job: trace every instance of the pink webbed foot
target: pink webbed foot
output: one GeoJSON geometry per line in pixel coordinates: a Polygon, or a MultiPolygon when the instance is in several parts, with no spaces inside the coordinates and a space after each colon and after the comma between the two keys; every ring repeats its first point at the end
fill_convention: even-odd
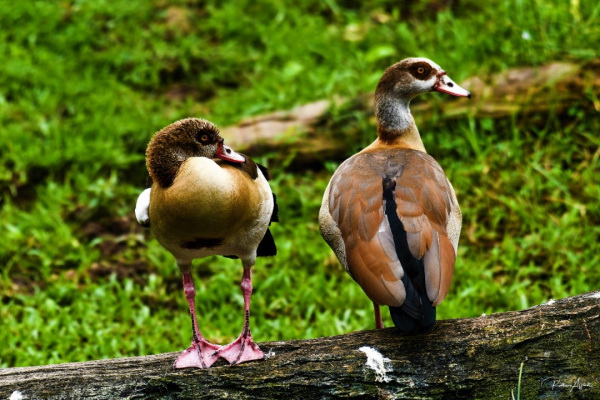
{"type": "Polygon", "coordinates": [[[231,364],[237,364],[249,361],[264,359],[264,354],[257,344],[253,341],[252,336],[248,333],[247,335],[243,334],[238,337],[235,341],[227,345],[222,346],[220,350],[217,352],[218,356],[227,360],[231,364]]]}
{"type": "Polygon", "coordinates": [[[177,358],[174,364],[175,369],[188,368],[209,368],[219,359],[218,350],[222,347],[211,343],[205,340],[200,340],[192,343],[189,348],[183,351],[177,358]]]}

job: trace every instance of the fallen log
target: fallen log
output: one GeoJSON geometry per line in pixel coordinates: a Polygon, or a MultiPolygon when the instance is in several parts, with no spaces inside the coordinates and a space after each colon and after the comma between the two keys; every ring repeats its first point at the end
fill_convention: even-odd
{"type": "Polygon", "coordinates": [[[516,398],[518,385],[522,399],[600,399],[600,290],[543,304],[522,311],[501,313],[473,318],[439,321],[432,333],[422,336],[401,336],[392,328],[376,331],[361,331],[333,337],[282,342],[265,342],[260,345],[269,355],[267,360],[232,366],[219,364],[208,370],[173,370],[172,365],[177,353],[33,367],[0,369],[0,399],[218,399],[225,398],[248,399],[314,399],[365,398],[390,399],[399,398],[422,399],[511,399],[511,391],[516,398]]]}

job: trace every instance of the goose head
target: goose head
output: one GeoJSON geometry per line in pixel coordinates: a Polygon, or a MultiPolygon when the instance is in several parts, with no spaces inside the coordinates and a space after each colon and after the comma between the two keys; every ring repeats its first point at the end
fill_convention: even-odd
{"type": "Polygon", "coordinates": [[[426,58],[408,58],[398,62],[387,69],[380,80],[376,92],[376,96],[390,96],[409,100],[422,93],[433,91],[437,91],[456,96],[466,97],[471,98],[470,93],[450,79],[442,68],[434,62],[426,58]]]}
{"type": "Polygon", "coordinates": [[[433,91],[437,91],[455,96],[471,97],[470,93],[450,79],[444,70],[434,62],[426,58],[408,58],[398,62],[387,69],[378,83],[375,94],[375,113],[377,118],[379,138],[386,143],[392,143],[402,139],[409,147],[425,151],[409,108],[410,101],[419,94],[433,91]]]}
{"type": "Polygon", "coordinates": [[[166,189],[172,184],[181,165],[185,160],[191,157],[199,157],[216,158],[235,163],[242,163],[246,161],[244,157],[234,151],[228,146],[224,145],[224,140],[220,135],[218,128],[209,121],[197,118],[188,118],[176,122],[164,128],[155,134],[148,146],[146,153],[146,162],[148,171],[153,180],[166,189]]]}

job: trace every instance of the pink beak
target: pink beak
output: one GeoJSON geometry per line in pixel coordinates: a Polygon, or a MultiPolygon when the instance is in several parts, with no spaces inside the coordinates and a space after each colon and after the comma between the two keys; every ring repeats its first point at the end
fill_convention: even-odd
{"type": "Polygon", "coordinates": [[[471,98],[470,92],[461,87],[454,82],[447,76],[445,71],[442,71],[437,75],[438,79],[433,89],[440,92],[449,94],[455,96],[471,98]]]}
{"type": "Polygon", "coordinates": [[[237,163],[243,163],[246,161],[245,157],[239,154],[234,151],[230,147],[223,144],[223,139],[218,144],[217,152],[216,152],[215,156],[219,158],[230,162],[237,163]]]}

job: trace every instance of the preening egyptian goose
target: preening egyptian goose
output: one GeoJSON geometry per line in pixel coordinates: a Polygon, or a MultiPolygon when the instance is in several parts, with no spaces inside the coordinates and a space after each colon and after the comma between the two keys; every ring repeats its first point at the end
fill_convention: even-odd
{"type": "Polygon", "coordinates": [[[159,242],[172,253],[183,276],[183,285],[192,321],[192,345],[175,360],[175,368],[197,367],[208,368],[219,358],[224,358],[231,364],[264,358],[264,354],[252,339],[249,324],[250,302],[252,290],[251,270],[257,256],[270,256],[276,253],[275,243],[268,227],[271,222],[276,220],[276,208],[274,196],[267,181],[268,173],[266,169],[226,146],[215,125],[208,121],[189,117],[171,124],[155,134],[148,146],[146,154],[146,165],[153,184],[140,195],[136,207],[136,216],[142,225],[148,225],[159,242]],[[192,259],[220,255],[241,259],[243,267],[242,289],[244,301],[244,326],[241,334],[235,341],[225,346],[219,346],[209,342],[203,337],[198,327],[195,306],[195,289],[191,271],[192,259]]]}
{"type": "Polygon", "coordinates": [[[453,273],[462,218],[454,190],[439,164],[427,154],[409,108],[410,100],[421,93],[436,91],[470,98],[470,93],[453,82],[437,64],[425,58],[408,58],[393,65],[384,72],[375,92],[375,109],[378,137],[373,143],[341,164],[332,177],[325,192],[319,215],[320,230],[322,235],[346,270],[361,287],[374,304],[376,328],[383,328],[379,305],[388,305],[395,328],[408,333],[417,333],[429,331],[435,323],[435,308],[448,293],[453,273]]]}

